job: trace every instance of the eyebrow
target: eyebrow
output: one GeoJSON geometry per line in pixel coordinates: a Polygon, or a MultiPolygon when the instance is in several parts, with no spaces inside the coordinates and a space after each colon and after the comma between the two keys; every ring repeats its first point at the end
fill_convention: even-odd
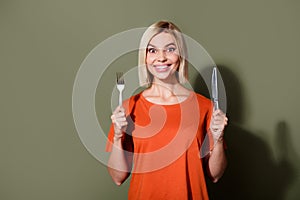
{"type": "MultiPolygon", "coordinates": [[[[167,47],[172,45],[176,46],[175,43],[172,42],[166,45],[164,46],[167,47]]],[[[150,46],[157,48],[155,45],[149,44],[147,45],[150,46]]]]}

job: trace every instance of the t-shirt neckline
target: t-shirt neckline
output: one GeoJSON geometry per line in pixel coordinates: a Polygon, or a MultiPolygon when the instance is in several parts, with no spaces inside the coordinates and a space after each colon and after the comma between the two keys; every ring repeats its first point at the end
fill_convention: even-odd
{"type": "Polygon", "coordinates": [[[187,102],[193,97],[194,92],[192,91],[190,91],[188,97],[185,99],[183,101],[172,104],[158,104],[153,102],[146,99],[146,96],[145,98],[142,91],[140,95],[142,99],[146,102],[151,105],[155,105],[169,107],[177,106],[187,102]]]}

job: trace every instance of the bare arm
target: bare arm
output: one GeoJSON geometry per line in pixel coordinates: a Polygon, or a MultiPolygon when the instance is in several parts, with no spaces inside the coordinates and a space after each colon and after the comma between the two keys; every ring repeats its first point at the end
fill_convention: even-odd
{"type": "Polygon", "coordinates": [[[108,162],[108,171],[113,180],[117,185],[121,185],[128,177],[130,174],[131,169],[132,165],[132,153],[129,152],[124,150],[123,145],[124,140],[125,136],[124,130],[126,130],[127,126],[126,116],[125,115],[125,111],[123,107],[120,106],[116,108],[116,109],[111,117],[114,127],[114,135],[112,149],[108,162]]]}
{"type": "Polygon", "coordinates": [[[225,114],[220,110],[217,110],[213,112],[213,114],[211,122],[211,127],[210,127],[212,135],[214,139],[214,147],[210,154],[208,158],[208,172],[213,182],[217,182],[222,176],[225,170],[227,165],[227,161],[223,142],[224,129],[227,124],[228,119],[227,118],[225,114]]]}
{"type": "Polygon", "coordinates": [[[226,157],[223,143],[223,139],[221,139],[216,142],[216,143],[213,150],[212,150],[208,159],[208,167],[209,173],[213,182],[217,182],[222,176],[225,170],[227,165],[227,161],[226,157]]]}
{"type": "Polygon", "coordinates": [[[120,138],[114,138],[114,144],[112,148],[112,151],[109,158],[108,163],[108,171],[110,175],[115,183],[115,184],[120,185],[127,179],[130,174],[131,168],[132,157],[131,153],[124,151],[122,147],[122,139],[120,138]]]}

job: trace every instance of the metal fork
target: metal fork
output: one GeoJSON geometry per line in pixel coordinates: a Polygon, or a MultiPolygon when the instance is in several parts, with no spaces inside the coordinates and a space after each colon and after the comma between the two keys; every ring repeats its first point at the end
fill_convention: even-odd
{"type": "Polygon", "coordinates": [[[123,72],[118,72],[116,73],[117,79],[117,88],[119,92],[119,106],[121,106],[123,101],[122,94],[123,91],[125,87],[125,83],[123,75],[123,72]]]}

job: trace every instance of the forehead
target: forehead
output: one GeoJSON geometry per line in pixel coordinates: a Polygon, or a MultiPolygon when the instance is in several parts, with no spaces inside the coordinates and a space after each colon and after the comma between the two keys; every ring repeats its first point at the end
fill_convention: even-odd
{"type": "Polygon", "coordinates": [[[172,44],[170,43],[176,44],[176,41],[173,35],[169,33],[165,32],[162,32],[156,35],[149,41],[149,45],[152,45],[156,47],[165,47],[167,45],[172,44]]]}

